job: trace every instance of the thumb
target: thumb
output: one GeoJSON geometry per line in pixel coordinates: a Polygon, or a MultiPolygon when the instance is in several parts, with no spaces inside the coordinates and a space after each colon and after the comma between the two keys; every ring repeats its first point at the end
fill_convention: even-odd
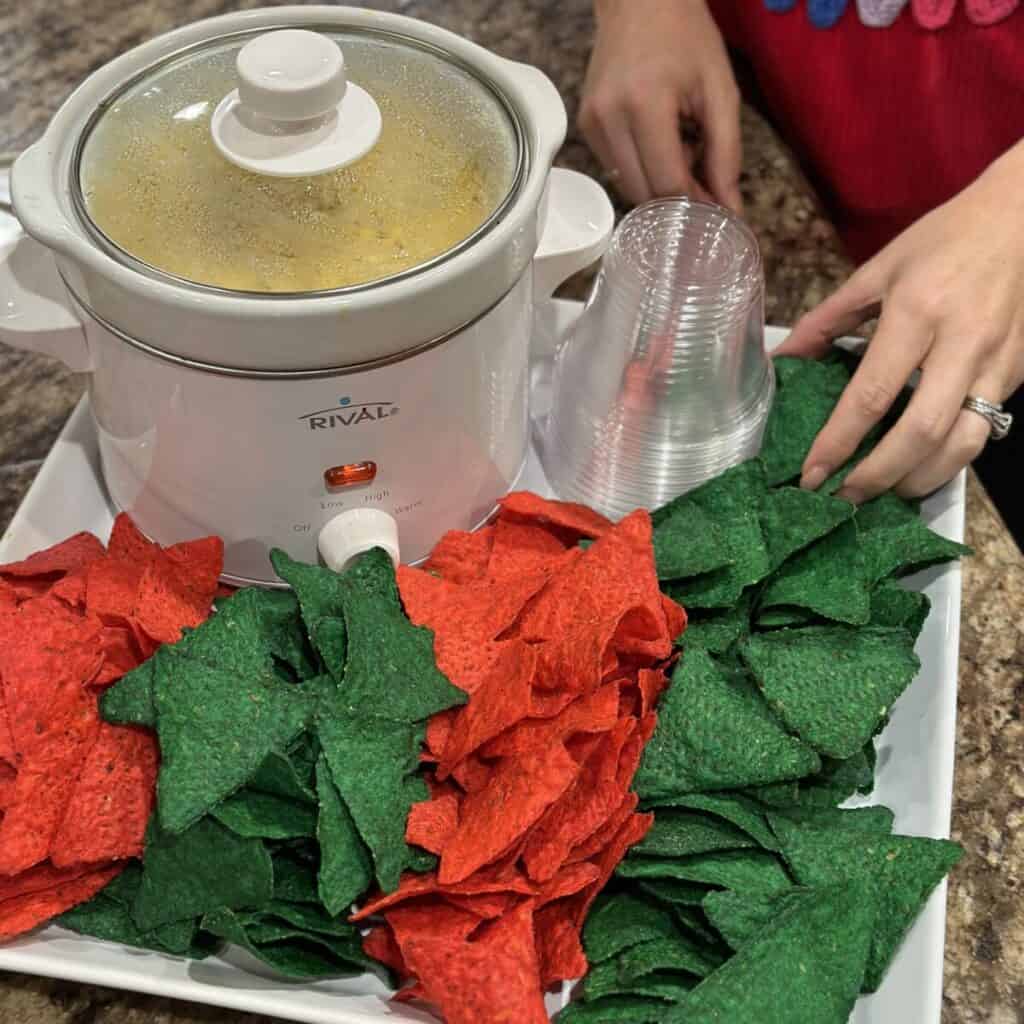
{"type": "Polygon", "coordinates": [[[834,339],[852,331],[863,322],[877,315],[880,304],[880,294],[868,263],[829,297],[799,319],[784,343],[774,350],[773,355],[819,358],[828,352],[834,339]]]}
{"type": "Polygon", "coordinates": [[[703,129],[707,140],[707,148],[704,162],[707,184],[718,202],[741,215],[743,203],[738,185],[742,164],[742,146],[740,126],[740,104],[737,92],[719,89],[707,96],[703,129]]]}

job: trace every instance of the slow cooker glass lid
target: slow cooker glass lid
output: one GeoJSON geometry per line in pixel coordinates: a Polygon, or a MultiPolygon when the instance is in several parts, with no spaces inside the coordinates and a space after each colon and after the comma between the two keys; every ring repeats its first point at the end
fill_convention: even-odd
{"type": "Polygon", "coordinates": [[[522,132],[514,110],[495,87],[448,54],[410,37],[355,29],[316,28],[341,48],[349,81],[370,93],[382,115],[380,137],[366,156],[341,169],[311,176],[277,177],[246,170],[225,159],[211,138],[210,121],[217,104],[238,85],[237,58],[242,47],[262,32],[233,34],[193,47],[142,72],[99,106],[80,137],[73,169],[73,196],[85,224],[106,251],[140,270],[199,287],[248,294],[294,296],[361,289],[422,271],[472,243],[500,218],[521,182],[525,160],[522,132]]]}

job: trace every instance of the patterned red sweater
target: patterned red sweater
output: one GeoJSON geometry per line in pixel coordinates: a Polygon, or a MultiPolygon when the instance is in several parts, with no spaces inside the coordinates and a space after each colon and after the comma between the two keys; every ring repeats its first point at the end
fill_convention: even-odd
{"type": "Polygon", "coordinates": [[[768,10],[762,0],[712,0],[711,8],[729,44],[749,59],[771,112],[828,205],[850,253],[864,261],[923,214],[952,197],[1024,135],[1024,5],[995,25],[974,24],[959,5],[947,25],[935,31],[920,27],[907,6],[887,29],[862,25],[852,1],[832,28],[814,28],[802,3],[784,12],[768,10]]]}

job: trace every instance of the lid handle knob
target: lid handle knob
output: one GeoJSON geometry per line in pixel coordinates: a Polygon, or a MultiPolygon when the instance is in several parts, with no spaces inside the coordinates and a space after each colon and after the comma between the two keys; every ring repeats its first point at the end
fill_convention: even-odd
{"type": "Polygon", "coordinates": [[[243,46],[237,57],[238,88],[223,98],[213,113],[210,128],[214,143],[226,160],[257,174],[279,177],[305,177],[337,170],[362,158],[377,144],[382,128],[381,112],[370,93],[348,80],[344,57],[337,43],[324,35],[304,30],[286,29],[260,35],[243,46]]]}
{"type": "Polygon", "coordinates": [[[344,58],[340,47],[332,40],[318,33],[302,30],[280,30],[257,37],[243,47],[237,56],[238,94],[242,107],[264,117],[287,122],[323,117],[335,109],[345,96],[347,81],[344,58]]]}

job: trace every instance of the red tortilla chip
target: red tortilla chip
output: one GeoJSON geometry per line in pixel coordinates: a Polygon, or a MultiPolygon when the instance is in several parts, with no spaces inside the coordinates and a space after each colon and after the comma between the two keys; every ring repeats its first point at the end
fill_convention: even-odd
{"type": "Polygon", "coordinates": [[[363,938],[363,950],[369,956],[389,967],[400,975],[404,976],[408,974],[408,969],[390,927],[380,926],[372,929],[363,938]]]}
{"type": "Polygon", "coordinates": [[[678,641],[685,631],[688,621],[685,609],[663,593],[662,598],[662,605],[666,620],[669,633],[674,641],[678,641]]]}
{"type": "Polygon", "coordinates": [[[459,799],[453,794],[417,803],[412,805],[408,816],[406,832],[406,841],[436,854],[440,854],[445,845],[458,827],[459,813],[459,799]]]}
{"type": "Polygon", "coordinates": [[[437,777],[443,781],[450,773],[453,767],[484,744],[521,720],[529,710],[531,683],[535,672],[536,656],[535,650],[521,641],[513,640],[503,644],[487,678],[483,680],[470,702],[459,710],[454,719],[442,759],[437,769],[437,777]]]}
{"type": "MultiPolygon", "coordinates": [[[[487,743],[481,753],[488,758],[521,754],[531,750],[544,751],[555,743],[563,741],[579,732],[594,733],[608,731],[616,725],[619,711],[619,687],[613,682],[600,687],[591,693],[573,700],[560,712],[549,718],[528,717],[487,743]]],[[[534,697],[531,701],[531,714],[533,710],[534,697]]]]}
{"type": "Polygon", "coordinates": [[[493,545],[487,569],[488,575],[497,578],[504,578],[533,573],[550,574],[559,564],[568,546],[544,528],[528,523],[500,519],[495,528],[493,545]]]}
{"type": "Polygon", "coordinates": [[[492,767],[475,754],[470,754],[463,758],[452,769],[451,777],[465,793],[476,793],[487,787],[490,781],[492,773],[492,767]]]}
{"type": "Polygon", "coordinates": [[[111,558],[137,564],[141,566],[148,562],[153,552],[158,550],[158,546],[143,535],[138,529],[131,518],[126,513],[119,513],[115,519],[107,547],[107,551],[111,558]]]}
{"type": "Polygon", "coordinates": [[[517,893],[526,896],[534,896],[536,889],[512,863],[495,863],[482,869],[464,881],[448,885],[441,885],[435,872],[420,874],[408,872],[403,874],[398,889],[390,893],[381,895],[362,906],[349,920],[357,922],[409,901],[432,895],[467,896],[499,892],[517,893]]]}
{"type": "Polygon", "coordinates": [[[447,1024],[479,1024],[500,1014],[500,1019],[517,1024],[549,1024],[545,1010],[534,933],[533,906],[527,900],[498,919],[480,926],[478,917],[451,905],[425,908],[402,907],[386,915],[409,969],[419,980],[430,1002],[437,1007],[447,1024]]]}
{"type": "Polygon", "coordinates": [[[182,628],[195,628],[208,618],[222,565],[223,546],[219,538],[207,538],[202,540],[176,546],[153,555],[140,580],[132,616],[149,637],[161,643],[174,643],[180,640],[182,628]]]}
{"type": "Polygon", "coordinates": [[[221,599],[231,597],[236,593],[238,588],[225,584],[219,583],[216,588],[214,594],[214,599],[221,599]]]}
{"type": "Polygon", "coordinates": [[[75,535],[62,542],[35,553],[21,561],[0,566],[0,576],[15,577],[63,576],[81,569],[96,560],[104,556],[105,551],[99,540],[90,533],[84,532],[75,535]]]}
{"type": "Polygon", "coordinates": [[[88,566],[62,577],[52,585],[48,591],[51,596],[58,598],[71,607],[77,610],[84,610],[86,603],[86,585],[88,566]]]}
{"type": "Polygon", "coordinates": [[[51,843],[50,860],[58,867],[85,862],[114,861],[141,855],[146,826],[154,805],[158,760],[157,745],[152,735],[143,729],[102,723],[96,740],[87,756],[67,805],[64,817],[51,843]]]}
{"type": "Polygon", "coordinates": [[[16,751],[13,738],[8,720],[2,686],[0,684],[0,760],[9,764],[13,767],[16,763],[16,751]]]}
{"type": "Polygon", "coordinates": [[[0,905],[12,899],[49,890],[93,872],[97,866],[93,864],[80,864],[59,869],[47,860],[34,867],[12,876],[0,877],[0,905]]]}
{"type": "Polygon", "coordinates": [[[641,714],[645,716],[655,709],[658,701],[668,684],[668,678],[665,673],[659,670],[641,669],[638,673],[637,683],[640,695],[641,714]]]}
{"type": "Polygon", "coordinates": [[[415,983],[397,992],[392,998],[394,1002],[402,1004],[407,1004],[419,1001],[427,1002],[426,992],[421,984],[415,983]]]}
{"type": "Polygon", "coordinates": [[[434,760],[440,760],[451,732],[452,726],[458,710],[457,708],[451,708],[434,715],[429,719],[426,731],[426,745],[434,760]]]}
{"type": "Polygon", "coordinates": [[[0,826],[0,874],[14,874],[34,866],[46,857],[53,837],[60,823],[79,772],[99,729],[96,698],[84,685],[74,663],[77,659],[69,655],[67,671],[45,705],[13,703],[8,705],[12,733],[18,754],[18,771],[9,803],[0,826]]]}
{"type": "Polygon", "coordinates": [[[97,867],[48,889],[14,897],[0,902],[0,941],[5,941],[30,930],[76,905],[89,899],[106,886],[122,869],[122,865],[97,867]]]}
{"type": "Polygon", "coordinates": [[[613,523],[605,517],[583,505],[546,499],[530,492],[521,491],[508,494],[501,502],[500,519],[524,519],[566,530],[579,538],[597,539],[613,527],[613,523]]]}
{"type": "Polygon", "coordinates": [[[471,913],[482,919],[491,920],[506,912],[518,897],[505,891],[497,893],[481,894],[471,896],[464,896],[446,895],[446,902],[471,913]]]}
{"type": "Polygon", "coordinates": [[[570,899],[574,904],[575,922],[581,927],[594,900],[607,883],[616,868],[630,848],[644,838],[654,822],[653,813],[641,814],[635,813],[630,816],[608,844],[594,859],[601,873],[591,887],[570,899]]]}
{"type": "Polygon", "coordinates": [[[616,777],[616,783],[624,791],[629,788],[638,769],[644,748],[652,736],[657,723],[657,714],[651,713],[639,720],[635,732],[624,745],[621,752],[616,777]]]}
{"type": "Polygon", "coordinates": [[[107,556],[91,564],[87,570],[86,581],[85,608],[89,613],[100,616],[106,623],[121,624],[131,619],[135,608],[137,594],[145,569],[143,564],[107,556]]]}
{"type": "Polygon", "coordinates": [[[103,663],[99,674],[92,684],[97,687],[104,687],[116,681],[140,664],[142,659],[132,630],[128,627],[116,626],[104,626],[100,638],[103,654],[103,663]]]}
{"type": "Polygon", "coordinates": [[[16,778],[16,771],[13,764],[4,761],[0,761],[0,817],[14,798],[14,794],[16,778]]]}
{"type": "Polygon", "coordinates": [[[548,718],[558,715],[568,706],[579,698],[579,693],[571,690],[549,691],[545,692],[536,690],[531,694],[530,713],[530,718],[548,718]]]}
{"type": "Polygon", "coordinates": [[[576,894],[590,885],[600,877],[600,869],[594,864],[580,862],[565,865],[559,869],[558,873],[540,887],[538,898],[539,906],[576,894]]]}
{"type": "Polygon", "coordinates": [[[562,981],[582,978],[587,973],[588,963],[580,941],[579,930],[572,916],[572,908],[563,904],[554,903],[540,909],[536,914],[535,926],[542,987],[547,988],[562,981]]]}
{"type": "Polygon", "coordinates": [[[438,575],[448,582],[459,585],[481,579],[486,574],[494,540],[494,526],[488,526],[474,532],[450,531],[444,535],[421,568],[429,573],[438,575]]]}
{"type": "Polygon", "coordinates": [[[626,788],[619,785],[616,778],[622,750],[636,728],[636,720],[631,717],[620,720],[613,731],[604,735],[584,764],[572,787],[549,809],[532,830],[523,854],[523,862],[529,877],[538,882],[546,882],[553,878],[568,858],[573,847],[586,840],[621,804],[626,788]]]}
{"type": "Polygon", "coordinates": [[[639,798],[636,793],[627,793],[622,802],[605,823],[598,827],[590,837],[573,848],[566,864],[573,864],[589,860],[597,855],[609,845],[638,806],[639,798]]]}
{"type": "Polygon", "coordinates": [[[19,601],[16,589],[0,577],[0,615],[6,611],[15,609],[19,601]]]}
{"type": "Polygon", "coordinates": [[[560,745],[551,750],[541,763],[534,757],[506,759],[498,763],[484,788],[467,796],[461,808],[459,828],[449,841],[441,857],[439,875],[442,884],[464,881],[480,868],[496,860],[517,841],[570,786],[579,772],[579,766],[560,745]]]}

